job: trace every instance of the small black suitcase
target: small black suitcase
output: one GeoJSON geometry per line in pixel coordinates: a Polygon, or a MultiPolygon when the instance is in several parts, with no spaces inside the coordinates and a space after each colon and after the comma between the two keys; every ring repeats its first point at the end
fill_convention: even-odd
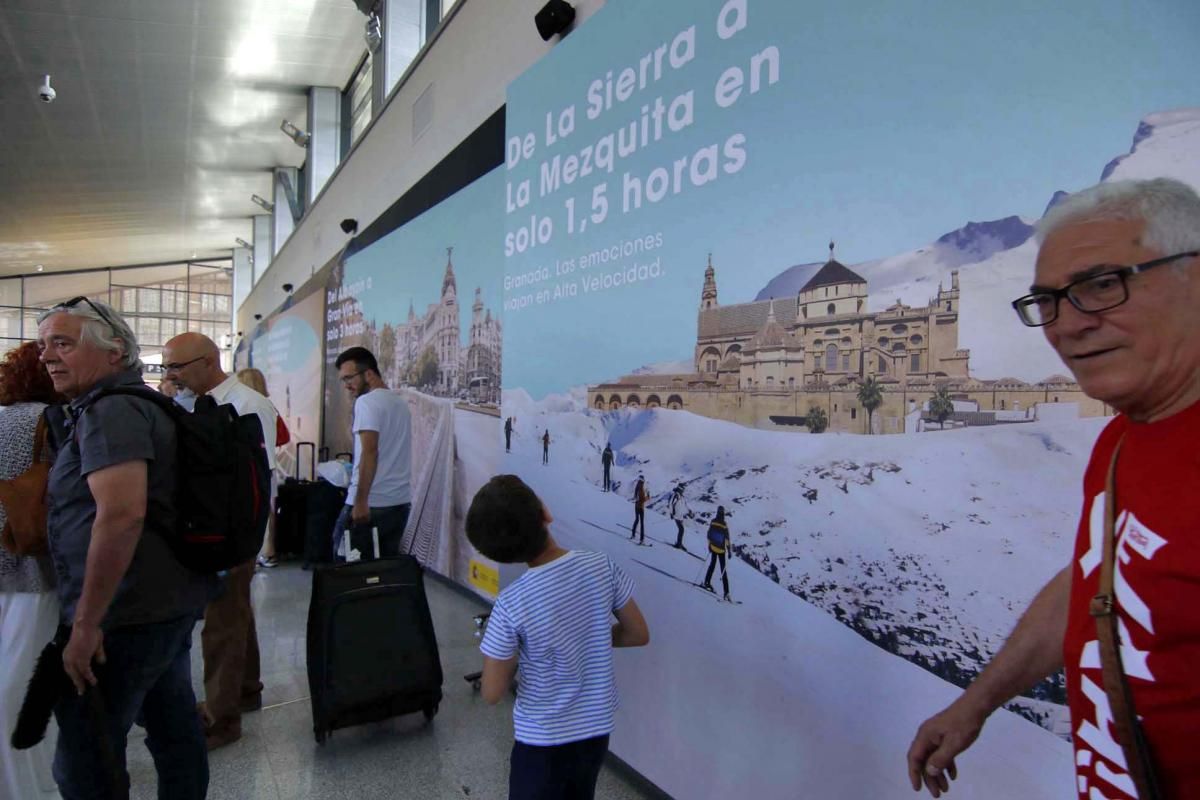
{"type": "Polygon", "coordinates": [[[278,555],[303,555],[305,552],[309,499],[311,488],[315,483],[315,472],[316,450],[315,444],[310,442],[298,442],[296,446],[295,474],[286,478],[278,488],[276,500],[276,551],[278,555]],[[309,476],[306,480],[301,478],[300,464],[305,448],[310,452],[310,463],[309,476]]]}
{"type": "Polygon", "coordinates": [[[308,488],[308,496],[306,500],[307,519],[303,551],[305,568],[315,565],[333,561],[333,534],[339,514],[346,503],[347,490],[332,484],[323,478],[320,478],[308,488]]]}
{"type": "Polygon", "coordinates": [[[307,628],[307,665],[315,739],[323,745],[333,730],[419,711],[430,721],[436,713],[442,696],[443,676],[435,633],[424,588],[422,567],[414,557],[406,556],[315,567],[307,628]]]}

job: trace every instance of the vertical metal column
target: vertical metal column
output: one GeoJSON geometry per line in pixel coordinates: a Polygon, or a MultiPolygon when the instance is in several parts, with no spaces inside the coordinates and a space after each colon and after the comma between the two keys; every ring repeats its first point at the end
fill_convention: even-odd
{"type": "Polygon", "coordinates": [[[274,251],[272,243],[272,215],[261,214],[253,216],[253,230],[254,262],[253,273],[255,285],[270,266],[274,251]]]}
{"type": "Polygon", "coordinates": [[[277,254],[292,233],[303,212],[298,195],[298,169],[289,167],[275,169],[273,176],[273,254],[277,254]]]}
{"type": "Polygon", "coordinates": [[[308,128],[310,135],[305,173],[306,185],[305,197],[310,206],[314,201],[338,165],[341,151],[341,91],[336,87],[310,87],[308,99],[308,128]]]}
{"type": "Polygon", "coordinates": [[[232,303],[235,313],[246,300],[254,283],[251,249],[240,247],[233,250],[233,294],[232,303]]]}

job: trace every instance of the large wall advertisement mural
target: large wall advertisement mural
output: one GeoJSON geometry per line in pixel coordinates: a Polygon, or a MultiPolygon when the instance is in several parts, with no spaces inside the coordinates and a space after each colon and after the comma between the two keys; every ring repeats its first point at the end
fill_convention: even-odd
{"type": "Polygon", "coordinates": [[[413,506],[403,546],[426,565],[491,597],[499,590],[497,566],[478,559],[465,537],[463,522],[472,495],[499,467],[499,406],[502,330],[500,314],[501,268],[495,245],[503,225],[496,201],[502,189],[502,171],[494,170],[429,210],[348,257],[334,269],[326,290],[325,402],[327,446],[334,451],[352,451],[351,426],[352,400],[339,383],[334,360],[349,346],[364,345],[376,355],[385,383],[407,398],[413,421],[413,506]]]}
{"type": "MultiPolygon", "coordinates": [[[[616,656],[622,705],[612,750],[676,797],[794,798],[813,791],[827,797],[909,797],[903,755],[919,722],[952,700],[994,654],[1037,589],[1070,558],[1083,466],[1110,409],[1085,397],[1037,331],[1020,326],[1008,302],[1027,291],[1036,252],[1031,225],[1066,192],[1106,179],[1168,175],[1200,187],[1200,108],[1185,80],[1200,64],[1183,31],[1197,23],[1195,8],[1161,3],[1129,15],[1116,1],[1020,9],[946,3],[857,6],[736,0],[611,1],[509,88],[503,187],[503,411],[520,433],[498,470],[520,473],[548,503],[563,546],[606,551],[632,576],[653,631],[651,647],[616,656]],[[719,505],[728,510],[736,555],[727,569],[733,603],[698,588],[708,560],[703,531],[719,505]],[[646,547],[630,542],[632,485],[643,474],[651,490],[646,547]],[[681,551],[667,507],[678,486],[689,509],[681,551]],[[610,444],[616,455],[613,492],[602,487],[601,453],[610,444]],[[543,464],[541,437],[549,431],[549,464],[543,464]]],[[[1058,798],[1075,793],[1063,683],[1051,678],[995,715],[960,765],[955,791],[966,797],[1058,798]]]]}
{"type": "MultiPolygon", "coordinates": [[[[234,360],[236,368],[253,367],[262,371],[266,380],[270,400],[284,419],[289,429],[290,441],[277,450],[280,471],[285,475],[293,475],[296,470],[297,444],[301,442],[321,443],[322,384],[312,376],[321,374],[323,357],[322,337],[324,330],[324,294],[318,283],[326,276],[323,270],[314,284],[305,287],[281,309],[252,331],[248,344],[240,344],[234,360]]],[[[306,478],[310,465],[306,453],[300,467],[306,478]]]]}

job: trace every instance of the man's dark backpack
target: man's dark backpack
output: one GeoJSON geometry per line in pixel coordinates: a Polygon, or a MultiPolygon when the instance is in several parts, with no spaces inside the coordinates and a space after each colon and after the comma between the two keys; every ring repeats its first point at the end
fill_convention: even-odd
{"type": "Polygon", "coordinates": [[[179,562],[198,572],[217,572],[251,561],[261,548],[270,508],[270,473],[260,418],[255,414],[239,415],[231,404],[219,405],[209,396],[198,397],[192,414],[169,398],[147,387],[120,386],[102,390],[91,402],[110,395],[131,395],[157,404],[175,422],[177,441],[176,534],[169,542],[179,562]]]}

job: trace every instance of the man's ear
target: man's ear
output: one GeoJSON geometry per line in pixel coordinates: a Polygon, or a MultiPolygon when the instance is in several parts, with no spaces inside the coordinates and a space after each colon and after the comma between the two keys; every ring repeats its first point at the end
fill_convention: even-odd
{"type": "Polygon", "coordinates": [[[550,524],[554,521],[554,519],[545,503],[542,503],[543,519],[544,523],[548,526],[550,524]]]}

